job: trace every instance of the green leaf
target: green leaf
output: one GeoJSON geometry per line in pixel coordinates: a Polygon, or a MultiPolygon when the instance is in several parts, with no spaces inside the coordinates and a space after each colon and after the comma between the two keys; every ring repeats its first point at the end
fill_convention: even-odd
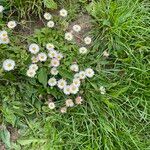
{"type": "Polygon", "coordinates": [[[112,97],[117,98],[121,95],[125,93],[125,91],[126,93],[129,88],[129,86],[126,87],[122,88],[121,88],[117,90],[117,93],[116,91],[112,93],[111,92],[112,97]]]}
{"type": "Polygon", "coordinates": [[[57,3],[53,0],[44,0],[44,4],[47,8],[52,9],[57,9],[57,3]]]}
{"type": "Polygon", "coordinates": [[[10,134],[8,130],[7,129],[3,129],[5,130],[0,131],[0,137],[3,142],[6,146],[8,148],[12,147],[11,146],[10,141],[10,134]]]}
{"type": "Polygon", "coordinates": [[[115,107],[115,106],[111,101],[110,103],[109,99],[103,99],[103,102],[110,108],[114,109],[115,107]]]}
{"type": "Polygon", "coordinates": [[[47,72],[45,68],[41,68],[38,75],[38,80],[42,85],[43,83],[44,88],[45,87],[47,86],[47,72]]]}
{"type": "Polygon", "coordinates": [[[5,120],[9,123],[13,125],[11,126],[14,126],[16,121],[16,116],[15,116],[13,111],[9,108],[3,108],[2,110],[3,116],[4,114],[5,120]]]}
{"type": "Polygon", "coordinates": [[[18,140],[17,142],[22,145],[28,145],[34,143],[44,143],[48,140],[46,139],[28,139],[26,140],[18,140]]]}
{"type": "Polygon", "coordinates": [[[73,74],[67,70],[65,69],[59,69],[59,73],[63,78],[72,80],[73,78],[73,74]]]}

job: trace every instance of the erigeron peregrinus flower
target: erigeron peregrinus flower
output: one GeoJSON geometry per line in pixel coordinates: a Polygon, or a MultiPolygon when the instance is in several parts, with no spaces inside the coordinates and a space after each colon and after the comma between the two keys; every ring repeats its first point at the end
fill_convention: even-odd
{"type": "Polygon", "coordinates": [[[48,106],[50,109],[54,109],[55,107],[55,103],[54,102],[50,102],[49,101],[48,106]]]}
{"type": "Polygon", "coordinates": [[[85,71],[86,76],[90,78],[92,78],[94,76],[94,72],[93,69],[89,68],[88,67],[85,71]]]}
{"type": "Polygon", "coordinates": [[[47,43],[46,45],[46,49],[49,50],[54,50],[54,45],[50,43],[47,43]]]}
{"type": "Polygon", "coordinates": [[[75,25],[74,24],[73,29],[75,32],[80,32],[81,30],[81,26],[79,25],[75,25]]]}
{"type": "Polygon", "coordinates": [[[74,103],[72,99],[67,99],[65,103],[66,105],[66,107],[73,107],[74,105],[74,103]]]}
{"type": "Polygon", "coordinates": [[[63,54],[59,52],[60,53],[57,53],[55,58],[58,58],[56,59],[61,60],[63,58],[63,54]]]}
{"type": "Polygon", "coordinates": [[[14,21],[9,21],[7,24],[8,28],[12,29],[16,27],[17,25],[18,24],[14,21]]]}
{"type": "Polygon", "coordinates": [[[79,70],[79,68],[77,64],[72,64],[70,67],[71,70],[75,72],[78,72],[79,70]]]}
{"type": "Polygon", "coordinates": [[[56,67],[53,67],[50,72],[51,74],[55,76],[55,74],[56,76],[59,72],[56,67]]]}
{"type": "Polygon", "coordinates": [[[57,56],[57,51],[55,50],[49,50],[48,56],[51,58],[56,58],[57,56]]]}
{"type": "Polygon", "coordinates": [[[10,43],[10,41],[8,37],[4,37],[6,38],[0,38],[0,44],[6,44],[10,43]]]}
{"type": "Polygon", "coordinates": [[[44,62],[47,60],[47,56],[46,53],[41,52],[41,53],[38,54],[38,57],[39,61],[44,62]]]}
{"type": "Polygon", "coordinates": [[[75,102],[75,104],[79,105],[82,104],[83,100],[81,96],[77,96],[79,97],[76,97],[75,102]]]}
{"type": "Polygon", "coordinates": [[[79,90],[79,88],[73,84],[71,84],[70,87],[70,93],[73,94],[77,94],[79,90]]]}
{"type": "Polygon", "coordinates": [[[51,61],[51,66],[54,67],[58,67],[60,64],[59,60],[55,58],[54,57],[51,61]]]}
{"type": "Polygon", "coordinates": [[[4,8],[1,4],[0,6],[0,12],[1,14],[4,10],[4,8]]]}
{"type": "Polygon", "coordinates": [[[28,77],[34,78],[33,77],[36,75],[36,71],[31,69],[28,69],[26,73],[28,77]]]}
{"type": "Polygon", "coordinates": [[[80,71],[79,74],[79,78],[81,79],[85,79],[86,76],[84,71],[80,71]]]}
{"type": "Polygon", "coordinates": [[[68,10],[62,9],[61,9],[59,13],[60,13],[60,16],[65,17],[67,17],[68,12],[66,11],[68,10]]]}
{"type": "Polygon", "coordinates": [[[48,85],[52,87],[56,85],[57,84],[57,80],[53,77],[48,80],[48,85]]]}
{"type": "Polygon", "coordinates": [[[32,56],[31,61],[32,59],[32,63],[37,63],[39,60],[38,56],[32,56]]]}
{"type": "Polygon", "coordinates": [[[103,53],[104,58],[105,57],[109,57],[109,53],[105,50],[103,53]]]}
{"type": "Polygon", "coordinates": [[[71,32],[67,32],[66,34],[65,32],[65,39],[69,41],[71,41],[73,38],[73,36],[71,32]]]}
{"type": "Polygon", "coordinates": [[[30,71],[31,70],[37,71],[38,69],[38,65],[36,64],[31,64],[29,67],[30,71]]]}
{"type": "Polygon", "coordinates": [[[8,34],[7,31],[3,30],[4,31],[0,31],[0,38],[8,38],[8,34]]]}
{"type": "Polygon", "coordinates": [[[67,84],[66,80],[62,79],[60,79],[57,83],[58,88],[63,89],[67,84]]]}
{"type": "Polygon", "coordinates": [[[10,71],[14,69],[15,65],[15,61],[11,59],[6,59],[3,63],[3,69],[6,71],[10,71]]]}
{"type": "Polygon", "coordinates": [[[50,13],[46,12],[45,14],[44,12],[44,18],[47,20],[49,20],[53,17],[52,16],[50,13]]]}
{"type": "Polygon", "coordinates": [[[63,90],[63,91],[66,95],[70,95],[70,86],[68,85],[66,85],[63,90]]]}
{"type": "Polygon", "coordinates": [[[52,28],[54,27],[55,23],[52,21],[48,21],[47,23],[47,27],[52,28]]]}
{"type": "Polygon", "coordinates": [[[91,45],[92,39],[89,37],[85,37],[84,40],[85,44],[89,45],[90,43],[91,45]]]}
{"type": "Polygon", "coordinates": [[[100,93],[104,95],[106,92],[106,91],[105,87],[101,86],[100,89],[100,93]]]}
{"type": "Polygon", "coordinates": [[[83,47],[79,48],[79,53],[82,54],[86,54],[87,52],[87,48],[86,47],[83,47]]]}
{"type": "Polygon", "coordinates": [[[29,51],[33,54],[37,54],[38,53],[40,49],[38,45],[34,43],[29,46],[29,51]]]}
{"type": "Polygon", "coordinates": [[[67,107],[62,107],[60,110],[60,111],[62,114],[67,113],[67,107]]]}
{"type": "Polygon", "coordinates": [[[76,78],[74,79],[73,80],[73,85],[77,86],[75,87],[80,87],[80,82],[81,84],[80,79],[76,78]]]}

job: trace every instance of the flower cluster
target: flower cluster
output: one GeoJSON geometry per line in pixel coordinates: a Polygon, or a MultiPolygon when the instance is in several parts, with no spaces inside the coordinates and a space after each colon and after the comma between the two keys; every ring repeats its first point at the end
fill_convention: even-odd
{"type": "Polygon", "coordinates": [[[61,52],[57,51],[54,49],[54,45],[50,43],[47,43],[45,48],[47,49],[47,52],[40,52],[40,48],[38,44],[37,44],[34,43],[30,44],[29,48],[29,52],[33,55],[31,59],[33,64],[30,65],[28,70],[27,71],[27,75],[30,77],[34,77],[36,74],[37,69],[38,71],[38,67],[36,63],[41,62],[45,62],[49,57],[51,61],[50,62],[49,67],[52,67],[51,72],[52,75],[57,75],[58,73],[57,67],[60,65],[60,61],[63,57],[63,54],[61,52]]]}
{"type": "MultiPolygon", "coordinates": [[[[74,37],[73,33],[74,30],[76,32],[80,32],[81,30],[81,26],[79,25],[74,25],[73,27],[73,31],[72,31],[68,32],[65,33],[65,39],[69,41],[72,41],[74,37]]],[[[86,54],[88,50],[85,46],[83,46],[79,48],[79,53],[82,54],[86,54]]],[[[92,39],[88,36],[84,38],[84,42],[86,45],[90,45],[92,41],[92,39]]]]}
{"type": "MultiPolygon", "coordinates": [[[[42,51],[40,46],[36,43],[31,43],[28,48],[28,51],[32,54],[31,61],[32,62],[28,67],[26,74],[28,77],[33,78],[35,77],[39,67],[38,63],[43,63],[47,61],[50,62],[49,67],[50,67],[50,71],[49,72],[51,76],[52,77],[48,79],[47,83],[51,88],[55,86],[63,92],[66,96],[71,95],[76,95],[79,91],[82,81],[86,78],[91,78],[95,75],[93,69],[89,68],[82,70],[81,71],[77,63],[74,63],[69,66],[70,71],[74,72],[74,77],[71,83],[69,81],[68,83],[66,79],[60,77],[58,66],[59,67],[61,63],[61,61],[64,57],[62,53],[60,51],[56,50],[55,45],[51,43],[47,43],[44,48],[47,51],[42,51]],[[57,76],[59,73],[59,79],[57,76]]],[[[61,114],[62,113],[66,113],[68,107],[72,107],[76,104],[77,105],[82,104],[83,100],[81,96],[77,96],[74,101],[70,98],[65,101],[65,106],[60,109],[61,114]]],[[[81,31],[81,26],[79,25],[74,25],[71,32],[69,32],[65,33],[65,39],[69,41],[73,40],[74,37],[73,32],[77,32],[77,33],[81,31]]],[[[3,63],[3,68],[5,71],[9,71],[14,69],[15,65],[15,61],[11,59],[6,59],[3,63]]],[[[10,42],[7,31],[3,30],[4,31],[0,31],[0,44],[7,44],[10,42]]],[[[44,18],[48,21],[46,25],[50,28],[53,28],[55,24],[52,20],[52,15],[47,12],[44,14],[44,18]]],[[[15,28],[17,24],[16,21],[10,21],[7,23],[7,27],[11,29],[15,28]]],[[[67,17],[68,13],[65,9],[60,9],[59,13],[61,17],[67,17]]],[[[84,44],[89,45],[92,41],[90,37],[86,37],[85,39],[84,37],[84,44]]],[[[53,101],[49,101],[48,106],[51,110],[55,108],[55,104],[53,101]]],[[[87,48],[82,46],[79,50],[79,52],[83,54],[87,53],[87,48]]],[[[4,9],[1,5],[0,7],[0,11],[1,13],[4,9]]]]}
{"type": "MultiPolygon", "coordinates": [[[[32,77],[34,77],[36,74],[37,69],[38,71],[38,65],[35,63],[40,62],[45,62],[48,58],[50,59],[50,63],[49,67],[51,67],[50,73],[52,74],[50,75],[56,76],[59,72],[57,68],[60,64],[61,59],[63,58],[63,54],[61,52],[57,51],[54,49],[55,47],[53,44],[49,43],[46,44],[47,53],[43,52],[40,52],[40,47],[36,44],[34,43],[29,46],[29,50],[34,56],[30,59],[32,59],[32,63],[27,71],[27,76],[32,77]]],[[[85,79],[86,77],[90,78],[93,77],[94,73],[94,71],[90,68],[88,68],[84,71],[79,71],[79,66],[75,63],[70,66],[70,70],[76,73],[74,77],[73,82],[70,84],[69,85],[65,79],[61,79],[57,80],[55,77],[53,77],[48,80],[48,85],[52,87],[56,86],[57,85],[59,89],[63,90],[63,92],[67,95],[73,94],[77,94],[78,91],[80,86],[81,80],[85,79]]]]}
{"type": "Polygon", "coordinates": [[[52,28],[53,28],[55,24],[54,21],[50,20],[52,19],[52,15],[50,13],[46,12],[45,14],[44,12],[44,17],[48,22],[47,23],[47,27],[52,28]]]}
{"type": "MultiPolygon", "coordinates": [[[[79,72],[77,71],[79,71],[79,68],[77,64],[74,64],[70,66],[70,69],[75,72],[77,72],[79,73],[76,73],[74,76],[74,78],[71,84],[68,84],[66,80],[64,79],[60,79],[58,80],[54,77],[50,78],[48,81],[49,86],[54,87],[52,86],[56,86],[61,90],[63,90],[64,94],[68,95],[72,94],[76,94],[80,91],[79,90],[81,83],[81,81],[86,78],[86,77],[91,78],[94,76],[94,72],[93,69],[89,68],[88,67],[85,71],[81,71],[79,72]]],[[[58,71],[57,72],[58,74],[58,71]]]]}
{"type": "MultiPolygon", "coordinates": [[[[73,79],[71,83],[67,82],[67,80],[63,78],[59,78],[56,76],[60,73],[58,68],[61,64],[60,60],[64,58],[63,54],[55,49],[55,45],[51,43],[47,43],[45,46],[46,52],[40,52],[40,47],[37,43],[33,43],[29,45],[29,52],[33,55],[31,59],[32,60],[32,64],[30,64],[28,69],[27,72],[27,76],[31,77],[31,78],[35,76],[38,69],[38,67],[37,63],[40,62],[44,62],[48,60],[50,60],[50,65],[49,63],[51,79],[50,77],[48,80],[48,84],[51,88],[56,87],[62,91],[66,96],[79,94],[78,93],[82,82],[85,78],[91,78],[95,75],[93,69],[89,68],[82,70],[81,71],[77,63],[70,64],[69,70],[75,73],[73,79]]],[[[77,96],[74,103],[72,99],[68,98],[65,102],[65,106],[60,109],[61,114],[62,113],[66,113],[68,107],[73,107],[76,103],[77,105],[82,104],[83,98],[82,100],[81,96],[77,96]]],[[[65,39],[69,41],[73,40],[74,36],[72,33],[75,32],[79,33],[81,30],[81,26],[79,25],[74,25],[71,32],[69,32],[65,33],[65,39]]],[[[55,23],[52,20],[52,16],[50,13],[46,12],[44,15],[44,17],[47,21],[48,19],[47,26],[50,28],[54,27],[55,23]]],[[[61,17],[67,17],[68,13],[65,9],[61,9],[59,13],[61,17]]],[[[91,44],[92,39],[88,36],[84,38],[84,43],[87,45],[91,44]]],[[[51,109],[55,109],[55,104],[52,100],[48,102],[48,107],[51,109]]],[[[86,47],[82,47],[78,49],[80,53],[83,54],[87,53],[87,49],[86,47]]]]}
{"type": "Polygon", "coordinates": [[[4,31],[0,31],[0,44],[8,44],[10,42],[7,31],[3,30],[4,31]]]}
{"type": "MultiPolygon", "coordinates": [[[[44,13],[44,17],[48,22],[47,23],[47,27],[52,28],[56,25],[55,24],[53,20],[52,21],[52,16],[49,12],[45,12],[47,13],[44,13]]],[[[59,13],[61,17],[66,17],[68,13],[65,9],[61,9],[59,13]]]]}
{"type": "MultiPolygon", "coordinates": [[[[15,65],[15,61],[11,59],[7,59],[3,61],[3,63],[2,68],[6,71],[10,71],[14,69],[15,65]]],[[[0,31],[0,44],[8,44],[10,42],[7,31],[3,30],[4,31],[0,31]]]]}
{"type": "MultiPolygon", "coordinates": [[[[66,99],[65,104],[66,105],[62,107],[61,106],[60,111],[62,114],[67,113],[67,109],[70,107],[74,107],[76,103],[76,105],[81,105],[83,101],[83,100],[81,96],[77,96],[75,99],[75,103],[72,99],[66,99]]],[[[56,107],[55,103],[53,101],[49,101],[48,103],[48,107],[51,109],[55,109],[56,107]]]]}
{"type": "MultiPolygon", "coordinates": [[[[76,24],[72,27],[72,30],[68,32],[65,33],[65,39],[68,41],[72,41],[73,40],[75,35],[74,34],[74,33],[78,33],[81,32],[82,29],[80,25],[76,24]]],[[[88,36],[84,38],[83,41],[85,45],[90,45],[92,41],[91,37],[88,36]]],[[[83,46],[79,48],[79,53],[82,54],[86,54],[88,50],[87,49],[85,46],[83,46]]]]}

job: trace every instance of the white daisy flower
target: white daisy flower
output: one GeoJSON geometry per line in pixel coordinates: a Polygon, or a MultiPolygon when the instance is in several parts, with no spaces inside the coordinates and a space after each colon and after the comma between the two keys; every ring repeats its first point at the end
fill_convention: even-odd
{"type": "Polygon", "coordinates": [[[87,48],[86,47],[83,47],[79,48],[79,53],[82,54],[86,54],[87,52],[87,48]]]}
{"type": "Polygon", "coordinates": [[[29,67],[30,71],[31,70],[37,71],[38,69],[38,65],[36,64],[31,64],[29,67]]]}
{"type": "Polygon", "coordinates": [[[48,82],[49,86],[53,87],[54,86],[57,84],[57,80],[53,77],[49,79],[48,82]]]}
{"type": "Polygon", "coordinates": [[[54,57],[51,61],[51,66],[54,67],[58,67],[60,64],[59,60],[55,58],[54,57]]]}
{"type": "Polygon", "coordinates": [[[67,99],[65,103],[66,103],[66,107],[73,107],[74,105],[74,103],[72,99],[67,99]]]}
{"type": "Polygon", "coordinates": [[[73,38],[73,36],[71,32],[67,32],[66,34],[65,32],[65,39],[69,41],[71,41],[73,38]]]}
{"type": "Polygon", "coordinates": [[[75,79],[79,79],[80,77],[79,73],[76,73],[74,76],[75,79]]]}
{"type": "Polygon", "coordinates": [[[79,96],[75,99],[75,103],[78,105],[82,104],[83,100],[81,96],[79,96]]]}
{"type": "Polygon", "coordinates": [[[50,13],[46,12],[45,14],[44,12],[44,18],[47,20],[49,20],[53,17],[52,16],[50,13]]]}
{"type": "Polygon", "coordinates": [[[60,110],[60,111],[62,114],[67,113],[67,107],[62,107],[60,110]]]}
{"type": "Polygon", "coordinates": [[[70,95],[70,86],[68,85],[66,85],[63,90],[63,91],[66,95],[70,95]]]}
{"type": "Polygon", "coordinates": [[[67,84],[66,80],[62,79],[60,79],[57,83],[58,88],[63,89],[67,84]]]}
{"type": "Polygon", "coordinates": [[[56,59],[61,60],[63,58],[63,54],[59,52],[59,54],[58,52],[55,58],[58,58],[56,59]]]}
{"type": "Polygon", "coordinates": [[[46,53],[41,52],[41,53],[38,54],[38,57],[39,61],[44,62],[47,60],[47,56],[46,53]]]}
{"type": "Polygon", "coordinates": [[[48,23],[47,21],[47,27],[52,28],[54,27],[55,23],[53,21],[49,21],[48,23]]]}
{"type": "Polygon", "coordinates": [[[49,50],[54,50],[54,45],[50,43],[49,43],[47,44],[46,45],[46,49],[49,50]]]}
{"type": "Polygon", "coordinates": [[[109,53],[105,50],[103,53],[104,58],[105,57],[109,57],[109,53]]]}
{"type": "Polygon", "coordinates": [[[4,38],[0,38],[0,44],[6,44],[10,43],[10,41],[8,37],[4,38]]]}
{"type": "Polygon", "coordinates": [[[29,51],[33,54],[37,54],[38,53],[40,49],[38,45],[34,43],[29,46],[29,51]]]}
{"type": "Polygon", "coordinates": [[[16,27],[17,25],[18,24],[14,21],[9,21],[7,24],[8,28],[12,29],[16,27]]]}
{"type": "Polygon", "coordinates": [[[79,90],[79,88],[73,84],[71,84],[70,87],[70,93],[73,94],[77,94],[79,90]]]}
{"type": "Polygon", "coordinates": [[[92,78],[94,76],[94,72],[93,69],[89,68],[88,67],[85,71],[86,76],[90,78],[92,78]]]}
{"type": "Polygon", "coordinates": [[[39,60],[38,56],[32,56],[31,61],[32,59],[32,63],[37,63],[39,60]]]}
{"type": "Polygon", "coordinates": [[[10,71],[14,69],[15,65],[15,61],[11,59],[6,59],[3,63],[3,69],[6,71],[10,71]]]}
{"type": "Polygon", "coordinates": [[[77,64],[72,64],[70,67],[71,70],[75,72],[78,72],[79,70],[79,68],[77,64]]]}
{"type": "Polygon", "coordinates": [[[0,12],[1,14],[4,10],[4,8],[1,4],[0,6],[0,12]]]}
{"type": "Polygon", "coordinates": [[[103,96],[106,92],[106,91],[105,87],[101,86],[100,88],[100,92],[103,96]]]}
{"type": "Polygon", "coordinates": [[[80,83],[81,83],[79,79],[78,78],[74,78],[76,79],[73,79],[73,85],[77,86],[75,87],[80,87],[80,83]]]}
{"type": "Polygon", "coordinates": [[[0,38],[8,38],[8,34],[7,31],[3,30],[4,31],[0,31],[0,38]]]}
{"type": "Polygon", "coordinates": [[[57,56],[57,51],[55,50],[49,50],[48,56],[51,58],[56,58],[57,56]]]}
{"type": "Polygon", "coordinates": [[[79,74],[79,78],[81,79],[85,79],[86,76],[84,71],[80,71],[79,74]]]}
{"type": "Polygon", "coordinates": [[[56,74],[57,76],[58,72],[57,68],[53,67],[50,72],[51,74],[55,76],[56,74]]]}
{"type": "Polygon", "coordinates": [[[26,73],[28,77],[34,78],[33,77],[36,75],[36,71],[31,69],[28,69],[26,73]]]}
{"type": "Polygon", "coordinates": [[[65,17],[69,14],[68,13],[67,10],[63,9],[61,9],[59,13],[60,13],[60,16],[65,17]]]}
{"type": "Polygon", "coordinates": [[[75,32],[80,32],[81,30],[81,26],[79,25],[75,25],[74,24],[73,29],[75,32]]]}
{"type": "Polygon", "coordinates": [[[91,45],[92,39],[89,37],[88,37],[84,38],[84,40],[85,44],[89,45],[90,43],[91,45]]]}
{"type": "Polygon", "coordinates": [[[50,102],[49,101],[48,106],[50,109],[54,109],[56,107],[54,102],[50,102]]]}

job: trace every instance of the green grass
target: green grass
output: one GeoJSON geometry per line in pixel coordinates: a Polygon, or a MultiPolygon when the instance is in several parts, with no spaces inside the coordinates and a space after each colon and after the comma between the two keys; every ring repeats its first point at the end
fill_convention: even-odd
{"type": "MultiPolygon", "coordinates": [[[[33,35],[23,36],[18,35],[18,31],[14,32],[9,31],[10,37],[12,41],[11,46],[6,45],[4,46],[0,45],[0,62],[11,56],[11,58],[16,59],[17,67],[12,73],[5,73],[0,70],[0,98],[1,102],[0,107],[1,114],[0,121],[2,125],[7,127],[11,125],[19,130],[20,136],[16,142],[11,143],[11,147],[17,150],[21,149],[26,150],[118,150],[150,150],[150,103],[149,99],[150,95],[150,88],[149,84],[150,80],[150,66],[149,57],[150,44],[149,26],[150,16],[149,12],[150,8],[150,1],[136,0],[118,0],[114,1],[96,0],[91,3],[80,1],[67,0],[57,2],[58,9],[63,7],[70,11],[69,17],[63,24],[57,17],[59,25],[55,30],[51,30],[44,28],[36,30],[33,35]],[[29,63],[30,56],[27,51],[27,45],[33,42],[38,42],[41,46],[49,42],[54,43],[66,56],[62,63],[64,67],[60,68],[62,77],[70,79],[71,73],[67,70],[72,61],[77,60],[81,68],[85,68],[90,66],[95,70],[95,74],[94,78],[85,80],[81,88],[81,92],[85,100],[83,105],[69,109],[67,114],[63,115],[57,111],[50,111],[46,104],[47,98],[47,94],[52,95],[56,98],[56,102],[57,106],[62,106],[66,97],[62,93],[55,89],[43,88],[43,85],[39,83],[37,79],[31,79],[25,76],[25,72],[29,63]],[[77,50],[78,46],[75,44],[70,44],[64,41],[63,37],[64,33],[62,29],[65,23],[76,19],[78,12],[88,13],[91,17],[92,28],[90,32],[94,41],[89,53],[85,57],[78,55],[77,50]],[[109,58],[105,58],[101,55],[105,49],[110,53],[109,58]],[[106,87],[106,95],[101,95],[99,89],[102,86],[106,87]],[[39,98],[41,94],[43,98],[39,98]]],[[[13,0],[10,5],[12,9],[7,11],[17,10],[21,17],[26,15],[30,17],[29,12],[37,16],[43,12],[44,5],[41,0],[28,6],[29,1],[13,0]]],[[[8,130],[4,128],[1,132],[1,138],[9,148],[9,134],[8,130]]],[[[0,28],[7,28],[3,26],[4,20],[0,28]]],[[[5,21],[8,12],[5,12],[5,21]]]]}

